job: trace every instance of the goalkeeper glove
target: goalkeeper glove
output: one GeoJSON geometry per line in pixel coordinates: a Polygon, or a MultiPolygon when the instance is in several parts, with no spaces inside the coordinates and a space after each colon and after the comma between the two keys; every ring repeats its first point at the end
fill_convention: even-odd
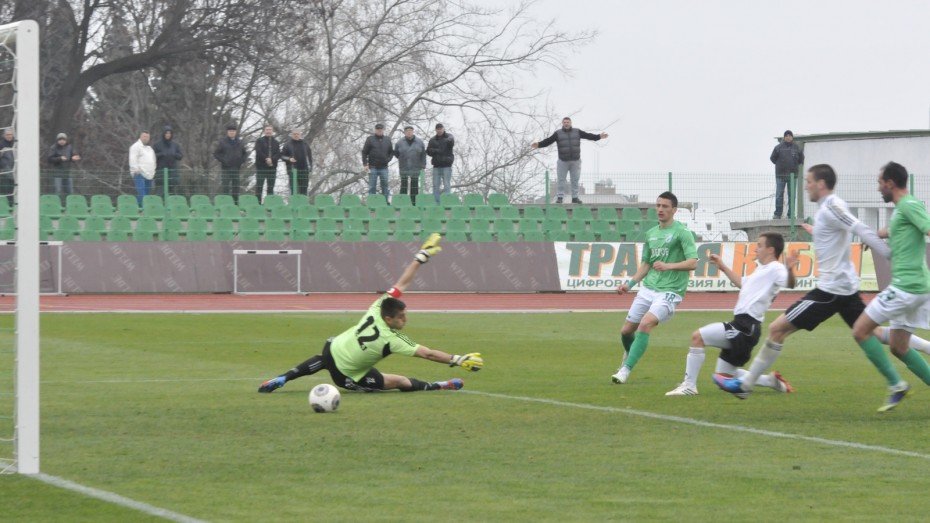
{"type": "Polygon", "coordinates": [[[463,355],[454,355],[450,363],[450,366],[460,366],[466,370],[476,372],[482,369],[484,363],[480,353],[470,353],[463,355]]]}
{"type": "Polygon", "coordinates": [[[428,238],[421,246],[421,250],[415,256],[416,261],[422,264],[427,262],[429,258],[442,250],[439,244],[442,236],[438,233],[432,233],[428,238]]]}

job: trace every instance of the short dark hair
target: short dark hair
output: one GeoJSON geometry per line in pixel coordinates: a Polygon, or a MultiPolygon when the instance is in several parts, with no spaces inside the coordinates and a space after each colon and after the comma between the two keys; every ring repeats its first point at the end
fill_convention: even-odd
{"type": "Polygon", "coordinates": [[[780,257],[784,250],[785,242],[782,234],[775,232],[764,232],[759,236],[765,238],[766,246],[774,248],[776,258],[780,257]]]}
{"type": "Polygon", "coordinates": [[[816,181],[824,181],[828,190],[833,190],[836,184],[837,176],[833,168],[827,164],[816,164],[808,169],[808,172],[811,173],[816,181]]]}
{"type": "Polygon", "coordinates": [[[674,208],[677,208],[678,204],[678,200],[675,194],[670,191],[665,191],[658,196],[658,199],[666,199],[671,201],[674,208]]]}
{"type": "Polygon", "coordinates": [[[566,116],[567,117],[563,117],[562,121],[567,120],[571,121],[572,119],[570,117],[566,116]]]}
{"type": "Polygon", "coordinates": [[[404,302],[398,299],[391,297],[386,297],[381,304],[381,316],[384,317],[394,318],[401,312],[405,310],[406,306],[404,302]]]}
{"type": "Polygon", "coordinates": [[[882,169],[882,173],[881,178],[884,180],[890,180],[899,188],[906,188],[909,180],[908,171],[904,166],[895,162],[888,162],[882,169]]]}
{"type": "Polygon", "coordinates": [[[414,127],[411,125],[407,125],[404,127],[404,131],[409,130],[414,130],[414,127]]]}

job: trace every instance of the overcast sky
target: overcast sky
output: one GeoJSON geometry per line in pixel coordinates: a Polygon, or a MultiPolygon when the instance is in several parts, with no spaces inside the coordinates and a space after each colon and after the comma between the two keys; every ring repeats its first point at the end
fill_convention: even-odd
{"type": "MultiPolygon", "coordinates": [[[[541,0],[534,12],[541,19],[554,19],[566,30],[595,29],[599,33],[595,41],[568,59],[575,70],[571,78],[547,72],[526,79],[551,86],[551,102],[560,113],[571,114],[577,128],[594,133],[616,119],[607,141],[584,147],[584,171],[617,172],[770,172],[773,168],[768,159],[777,135],[790,128],[795,134],[928,128],[930,120],[930,0],[865,1],[861,0],[792,0],[772,2],[736,0],[571,0],[541,0]]],[[[556,129],[556,121],[539,139],[556,129]]],[[[546,158],[554,165],[554,149],[546,158]]]]}

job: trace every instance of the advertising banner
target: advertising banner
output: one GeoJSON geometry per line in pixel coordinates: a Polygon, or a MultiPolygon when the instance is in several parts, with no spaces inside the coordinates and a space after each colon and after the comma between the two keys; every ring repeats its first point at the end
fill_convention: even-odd
{"type": "MultiPolygon", "coordinates": [[[[557,242],[555,246],[561,289],[567,291],[612,291],[624,283],[635,273],[641,257],[643,244],[636,243],[557,242]]],[[[698,263],[690,278],[689,292],[722,291],[733,291],[737,289],[728,279],[710,260],[710,254],[717,254],[739,275],[750,275],[757,266],[755,259],[756,242],[708,242],[697,244],[698,263]]],[[[798,280],[795,290],[808,290],[814,288],[817,274],[817,265],[812,242],[791,242],[786,245],[785,252],[797,252],[799,259],[794,269],[798,280]]],[[[853,243],[851,250],[851,259],[862,280],[861,291],[877,291],[878,287],[871,251],[863,251],[861,243],[853,243]]]]}

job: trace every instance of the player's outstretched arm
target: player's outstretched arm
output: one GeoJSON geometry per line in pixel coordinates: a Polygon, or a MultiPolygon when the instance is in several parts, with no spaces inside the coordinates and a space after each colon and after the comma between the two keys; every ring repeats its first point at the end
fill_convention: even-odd
{"type": "Polygon", "coordinates": [[[466,370],[476,372],[483,368],[483,359],[480,353],[470,353],[462,355],[452,355],[442,351],[426,347],[421,345],[416,349],[415,356],[432,361],[447,364],[451,366],[459,366],[466,370]]]}
{"type": "Polygon", "coordinates": [[[419,266],[429,261],[430,257],[441,251],[439,244],[441,237],[439,233],[432,233],[422,245],[420,251],[415,255],[415,259],[408,265],[398,281],[393,285],[393,289],[403,293],[412,281],[419,266]]]}
{"type": "Polygon", "coordinates": [[[617,290],[620,295],[630,291],[633,287],[645,278],[652,266],[649,263],[643,262],[639,266],[636,272],[628,282],[621,285],[617,290]]]}
{"type": "Polygon", "coordinates": [[[719,270],[723,272],[727,277],[736,287],[741,288],[741,276],[732,271],[726,264],[718,254],[710,254],[709,258],[711,262],[717,266],[719,270]]]}

